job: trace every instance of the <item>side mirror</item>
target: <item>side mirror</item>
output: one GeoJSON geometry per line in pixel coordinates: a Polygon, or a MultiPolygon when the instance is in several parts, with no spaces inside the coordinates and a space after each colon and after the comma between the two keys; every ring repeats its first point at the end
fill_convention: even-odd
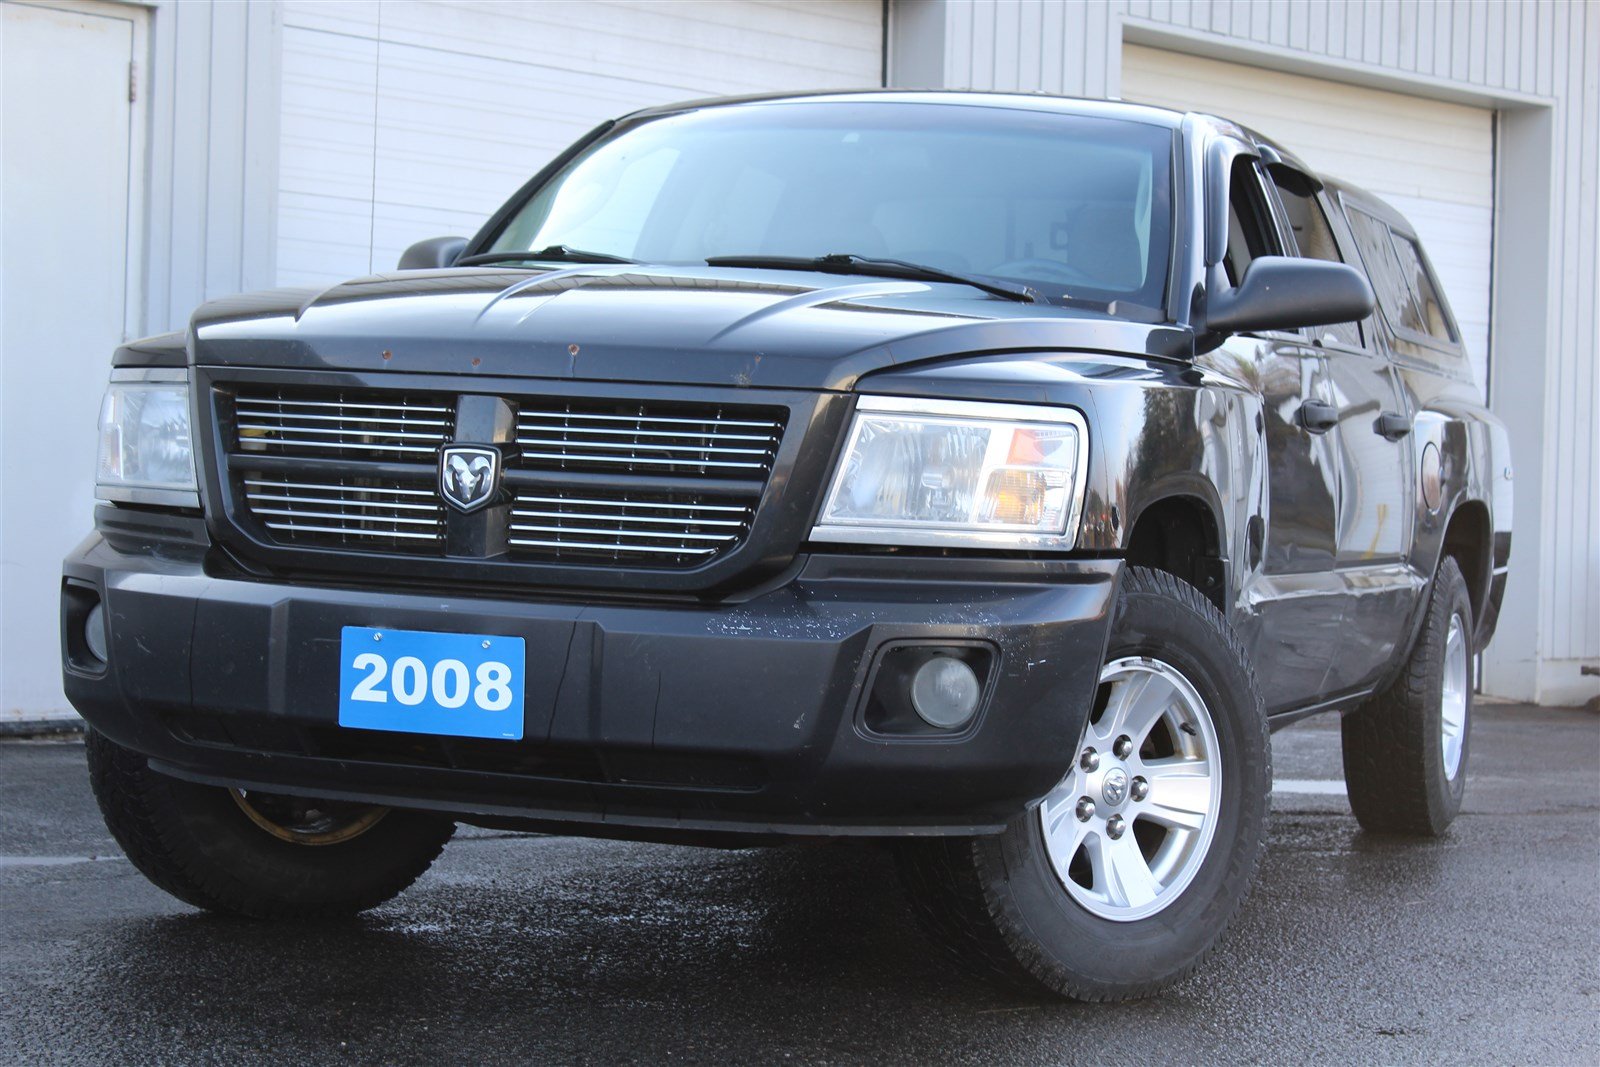
{"type": "Polygon", "coordinates": [[[467,246],[467,239],[459,237],[438,237],[417,242],[405,250],[398,263],[398,270],[438,269],[452,266],[467,246]]]}
{"type": "Polygon", "coordinates": [[[1237,287],[1209,296],[1204,327],[1215,335],[1274,329],[1289,329],[1354,321],[1368,317],[1375,307],[1375,296],[1364,274],[1349,265],[1320,260],[1266,255],[1251,261],[1237,287]]]}

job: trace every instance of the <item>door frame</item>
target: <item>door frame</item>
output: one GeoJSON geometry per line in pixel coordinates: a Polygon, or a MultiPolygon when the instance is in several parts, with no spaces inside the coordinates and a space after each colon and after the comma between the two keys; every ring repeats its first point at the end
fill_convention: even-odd
{"type": "Polygon", "coordinates": [[[0,0],[1,5],[47,9],[97,18],[111,19],[129,22],[132,33],[130,56],[129,144],[127,166],[126,231],[124,237],[124,304],[122,312],[122,341],[143,336],[145,325],[148,163],[149,159],[151,44],[150,12],[147,5],[131,0],[0,0]]]}

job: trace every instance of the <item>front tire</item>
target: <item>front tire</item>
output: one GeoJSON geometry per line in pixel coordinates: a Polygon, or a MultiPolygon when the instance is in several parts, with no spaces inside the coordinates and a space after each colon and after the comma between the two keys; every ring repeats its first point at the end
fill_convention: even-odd
{"type": "Polygon", "coordinates": [[[153,883],[186,903],[207,910],[256,918],[318,919],[349,915],[387,901],[409,886],[429,867],[453,833],[455,823],[435,815],[229,789],[186,782],[151,770],[145,757],[90,729],[85,740],[93,790],[109,830],[135,867],[153,883]]]}
{"type": "Polygon", "coordinates": [[[1068,776],[1038,807],[1019,816],[997,837],[907,842],[899,849],[899,865],[919,919],[960,962],[987,976],[1080,1000],[1121,1000],[1153,995],[1197,969],[1243,902],[1253,878],[1266,819],[1270,784],[1270,743],[1261,699],[1242,646],[1218,610],[1192,587],[1163,572],[1131,567],[1124,574],[1098,698],[1068,776]]]}
{"type": "Polygon", "coordinates": [[[1460,810],[1465,787],[1473,699],[1470,664],[1473,627],[1472,607],[1466,583],[1454,558],[1441,560],[1431,589],[1423,628],[1399,678],[1385,691],[1345,716],[1341,724],[1343,758],[1348,798],[1358,822],[1369,832],[1431,837],[1443,834],[1460,810]]]}

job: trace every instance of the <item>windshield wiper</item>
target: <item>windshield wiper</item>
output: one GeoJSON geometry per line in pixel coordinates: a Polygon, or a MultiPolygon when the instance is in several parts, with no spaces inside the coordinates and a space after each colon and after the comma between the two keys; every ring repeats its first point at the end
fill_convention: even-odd
{"type": "Polygon", "coordinates": [[[557,244],[538,250],[514,252],[498,252],[482,253],[466,257],[457,261],[455,266],[466,266],[541,260],[550,260],[577,263],[610,264],[635,264],[637,260],[611,254],[578,249],[562,244],[557,244]]]}
{"type": "Polygon", "coordinates": [[[940,281],[963,284],[1005,299],[1026,303],[1046,303],[1033,288],[1026,286],[1013,286],[939,268],[895,259],[880,259],[848,253],[835,253],[816,257],[766,255],[726,256],[710,257],[705,261],[709,266],[807,270],[844,274],[873,274],[917,280],[940,281]]]}

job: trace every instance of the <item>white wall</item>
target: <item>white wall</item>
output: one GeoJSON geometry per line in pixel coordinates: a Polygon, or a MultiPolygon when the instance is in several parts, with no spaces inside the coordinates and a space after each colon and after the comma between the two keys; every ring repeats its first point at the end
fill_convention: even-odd
{"type": "Polygon", "coordinates": [[[1491,401],[1510,427],[1516,468],[1516,524],[1505,618],[1486,658],[1485,684],[1493,693],[1550,703],[1581,703],[1600,689],[1579,667],[1600,662],[1600,353],[1597,346],[1600,232],[1600,4],[1558,0],[1422,0],[1396,3],[1383,0],[1122,0],[1059,4],[1025,0],[891,0],[890,83],[905,86],[1035,90],[1098,97],[1120,97],[1123,41],[1496,109],[1498,140],[1542,157],[1500,161],[1495,201],[1497,248],[1491,309],[1491,401]]]}

